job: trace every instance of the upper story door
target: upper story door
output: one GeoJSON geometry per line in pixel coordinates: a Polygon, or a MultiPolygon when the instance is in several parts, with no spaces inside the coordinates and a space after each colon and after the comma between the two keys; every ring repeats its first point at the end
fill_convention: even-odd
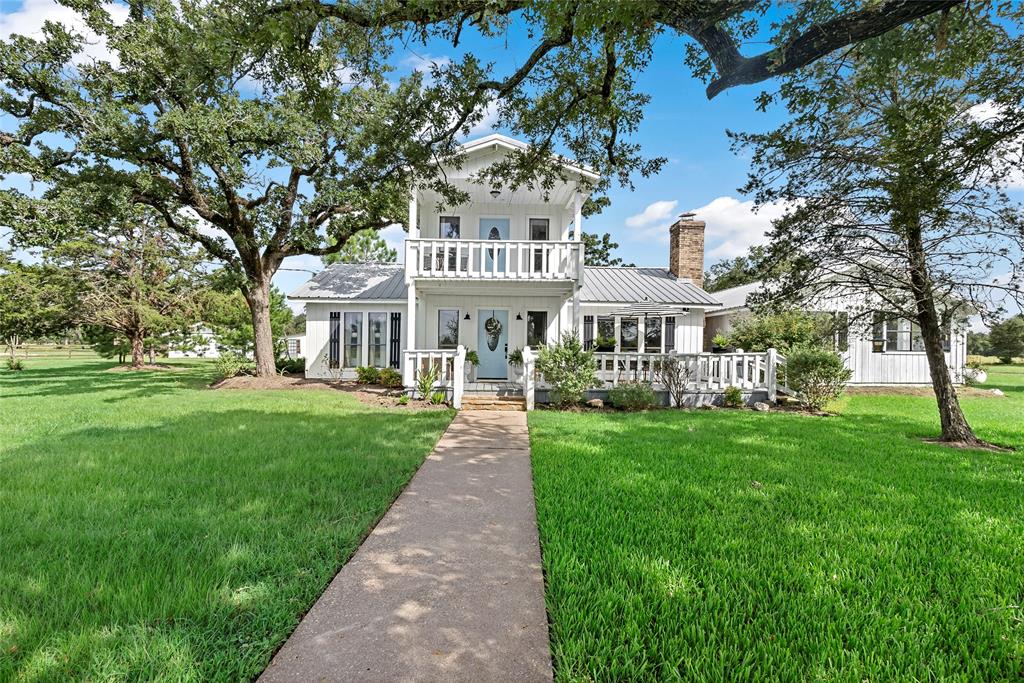
{"type": "MultiPolygon", "coordinates": [[[[484,240],[509,240],[510,222],[509,218],[480,218],[480,238],[484,240]]],[[[499,247],[497,248],[487,248],[485,258],[485,269],[490,272],[494,267],[494,260],[497,259],[497,271],[505,272],[505,248],[499,247]]]]}

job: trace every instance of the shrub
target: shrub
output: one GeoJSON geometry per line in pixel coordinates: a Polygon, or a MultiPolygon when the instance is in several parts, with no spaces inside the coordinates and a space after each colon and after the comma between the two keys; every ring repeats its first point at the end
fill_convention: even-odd
{"type": "Polygon", "coordinates": [[[677,406],[683,405],[686,387],[692,376],[692,367],[690,363],[675,355],[671,355],[653,362],[653,370],[655,381],[665,386],[673,404],[677,406]]]}
{"type": "Polygon", "coordinates": [[[284,373],[295,374],[304,372],[305,368],[305,363],[304,359],[298,358],[278,358],[275,362],[278,373],[284,373]]]}
{"type": "Polygon", "coordinates": [[[784,351],[794,348],[818,344],[832,338],[832,316],[810,314],[799,310],[791,310],[774,313],[743,316],[736,320],[729,335],[729,344],[748,352],[763,352],[770,348],[774,348],[784,351]]]}
{"type": "Polygon", "coordinates": [[[610,401],[614,406],[630,412],[648,409],[655,405],[655,395],[652,385],[648,382],[626,382],[618,385],[610,390],[608,396],[610,401]]]}
{"type": "Polygon", "coordinates": [[[369,366],[360,366],[356,368],[357,383],[362,384],[377,384],[379,381],[379,371],[377,368],[369,366]]]}
{"type": "Polygon", "coordinates": [[[216,360],[216,369],[219,376],[224,379],[230,378],[241,374],[247,363],[245,358],[237,354],[225,352],[220,354],[216,360]]]}
{"type": "Polygon", "coordinates": [[[398,405],[408,405],[410,401],[410,399],[409,395],[405,394],[403,394],[397,401],[398,405]]]}
{"type": "Polygon", "coordinates": [[[712,341],[712,345],[717,348],[730,348],[730,339],[725,335],[721,333],[714,334],[712,341]]]}
{"type": "Polygon", "coordinates": [[[446,403],[446,394],[442,391],[431,393],[430,398],[430,403],[434,405],[440,405],[446,403]]]}
{"type": "Polygon", "coordinates": [[[840,356],[829,350],[818,348],[801,348],[793,350],[787,354],[786,371],[787,380],[790,387],[799,393],[800,400],[805,407],[811,410],[821,410],[828,402],[836,399],[841,395],[853,372],[845,367],[840,356]]]}
{"type": "Polygon", "coordinates": [[[416,387],[419,397],[426,400],[430,397],[434,386],[439,376],[439,366],[430,363],[427,368],[419,368],[416,381],[416,387]]]}
{"type": "Polygon", "coordinates": [[[558,343],[546,345],[540,348],[536,365],[537,370],[552,387],[552,398],[556,404],[564,407],[580,403],[589,388],[599,385],[596,374],[597,365],[592,352],[585,350],[578,336],[570,332],[562,333],[558,343]]]}
{"type": "Polygon", "coordinates": [[[403,379],[401,373],[396,369],[388,367],[378,371],[378,382],[385,387],[394,388],[403,387],[403,379]]]}
{"type": "Polygon", "coordinates": [[[8,370],[15,371],[20,371],[24,370],[24,365],[22,360],[12,357],[8,357],[6,360],[6,366],[8,370]]]}
{"type": "Polygon", "coordinates": [[[742,391],[738,386],[727,386],[724,392],[723,402],[726,407],[735,408],[742,407],[745,403],[742,391]]]}
{"type": "Polygon", "coordinates": [[[1000,364],[1011,364],[1015,357],[1024,356],[1024,315],[1017,315],[993,324],[990,329],[989,342],[992,354],[998,357],[1000,364]]]}

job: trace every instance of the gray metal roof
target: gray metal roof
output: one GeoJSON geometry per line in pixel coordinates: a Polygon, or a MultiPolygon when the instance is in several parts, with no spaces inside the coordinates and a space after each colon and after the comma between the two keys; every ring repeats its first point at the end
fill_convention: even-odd
{"type": "Polygon", "coordinates": [[[358,300],[406,300],[406,290],[403,264],[334,264],[320,272],[289,295],[293,299],[358,300]]]}
{"type": "Polygon", "coordinates": [[[686,279],[677,278],[664,268],[607,267],[589,267],[585,268],[584,284],[581,293],[581,301],[589,303],[613,303],[652,302],[693,306],[714,307],[720,306],[718,300],[686,279]]]}
{"type": "MultiPolygon", "coordinates": [[[[581,301],[589,303],[631,303],[648,302],[688,306],[719,307],[719,301],[686,279],[678,279],[665,268],[588,267],[585,270],[581,301]]],[[[406,301],[407,295],[403,266],[399,264],[335,264],[322,271],[289,295],[294,300],[373,300],[406,301]]]]}
{"type": "Polygon", "coordinates": [[[759,281],[718,291],[713,294],[722,304],[723,308],[727,310],[746,307],[748,297],[762,287],[762,282],[759,281]]]}

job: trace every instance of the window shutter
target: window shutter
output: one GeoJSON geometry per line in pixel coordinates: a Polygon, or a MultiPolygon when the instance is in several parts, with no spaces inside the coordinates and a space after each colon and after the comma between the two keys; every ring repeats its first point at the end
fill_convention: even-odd
{"type": "Polygon", "coordinates": [[[583,336],[584,348],[588,350],[592,349],[594,346],[594,316],[590,315],[584,315],[583,336]]]}
{"type": "Polygon", "coordinates": [[[674,351],[675,347],[675,330],[676,320],[675,316],[669,316],[665,318],[664,325],[664,332],[663,337],[664,349],[666,353],[674,351]]]}
{"type": "Polygon", "coordinates": [[[392,312],[390,318],[390,367],[397,369],[400,367],[401,353],[401,312],[392,312]]]}
{"type": "Polygon", "coordinates": [[[340,338],[341,316],[341,312],[330,312],[329,317],[330,321],[329,326],[329,368],[338,368],[340,361],[340,338]]]}

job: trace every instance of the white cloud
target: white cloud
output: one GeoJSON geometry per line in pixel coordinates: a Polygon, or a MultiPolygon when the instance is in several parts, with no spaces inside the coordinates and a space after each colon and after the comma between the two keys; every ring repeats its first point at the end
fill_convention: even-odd
{"type": "Polygon", "coordinates": [[[498,121],[499,115],[499,110],[496,102],[491,102],[485,107],[481,120],[474,124],[471,128],[469,134],[470,137],[481,136],[492,132],[498,121]]]}
{"type": "MultiPolygon", "coordinates": [[[[25,0],[20,10],[12,12],[0,13],[0,38],[7,40],[12,33],[39,39],[43,36],[42,30],[44,23],[48,21],[60,24],[81,35],[84,40],[83,50],[75,58],[76,64],[95,60],[105,60],[117,65],[118,57],[109,50],[104,39],[87,27],[81,15],[74,10],[58,4],[52,0],[25,0]]],[[[126,5],[114,3],[106,3],[101,7],[109,13],[115,24],[121,24],[128,19],[129,10],[126,5]]]]}
{"type": "Polygon", "coordinates": [[[641,213],[628,217],[625,222],[626,226],[632,228],[644,228],[658,222],[662,222],[669,218],[673,215],[675,208],[678,204],[678,200],[660,200],[648,205],[641,213]]]}
{"type": "Polygon", "coordinates": [[[400,62],[402,66],[409,68],[414,71],[429,72],[433,66],[445,67],[451,63],[451,59],[446,56],[432,56],[428,54],[421,55],[417,54],[411,54],[400,62]]]}
{"type": "Polygon", "coordinates": [[[708,261],[731,258],[745,254],[751,246],[765,244],[765,233],[770,230],[772,221],[784,215],[786,208],[784,204],[780,203],[765,205],[755,212],[753,201],[741,201],[730,196],[722,196],[713,200],[705,206],[694,209],[697,218],[706,222],[706,244],[715,245],[705,254],[708,261]]]}
{"type": "MultiPolygon", "coordinates": [[[[1003,184],[1004,188],[1014,190],[1024,190],[1024,169],[1017,163],[1020,159],[1019,150],[1024,148],[1024,135],[1005,143],[1001,151],[1008,152],[1009,157],[1006,161],[1007,164],[1015,164],[1008,168],[1009,172],[1003,184]]],[[[1003,107],[991,101],[985,101],[977,104],[967,110],[967,115],[979,123],[994,122],[1003,114],[1003,107]]]]}

